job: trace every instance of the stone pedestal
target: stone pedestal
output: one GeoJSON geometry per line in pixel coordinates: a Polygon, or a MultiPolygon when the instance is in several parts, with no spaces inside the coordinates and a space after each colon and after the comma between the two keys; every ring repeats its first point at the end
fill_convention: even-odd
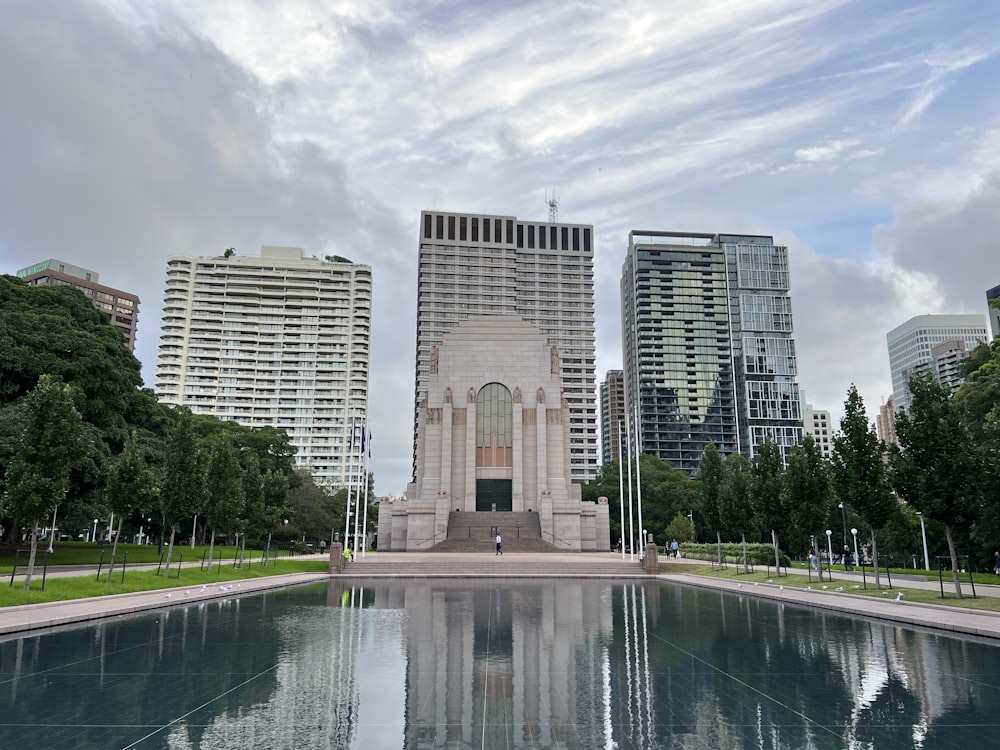
{"type": "Polygon", "coordinates": [[[656,574],[659,572],[658,563],[658,550],[656,544],[646,544],[644,548],[644,572],[647,574],[656,574]]]}
{"type": "Polygon", "coordinates": [[[343,545],[339,542],[334,542],[330,547],[328,572],[332,574],[340,573],[344,570],[345,559],[343,555],[343,545]]]}

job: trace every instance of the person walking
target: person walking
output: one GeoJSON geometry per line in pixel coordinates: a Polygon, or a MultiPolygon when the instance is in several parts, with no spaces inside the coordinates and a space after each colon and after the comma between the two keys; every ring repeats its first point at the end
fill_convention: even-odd
{"type": "Polygon", "coordinates": [[[502,555],[502,540],[501,536],[498,531],[496,538],[496,555],[502,555]]]}

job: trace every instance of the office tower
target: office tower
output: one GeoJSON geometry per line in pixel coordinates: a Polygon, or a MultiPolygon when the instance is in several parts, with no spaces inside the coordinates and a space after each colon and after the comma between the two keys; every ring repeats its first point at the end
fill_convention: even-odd
{"type": "Polygon", "coordinates": [[[697,473],[705,445],[712,440],[724,455],[738,451],[751,458],[757,446],[770,437],[785,453],[802,439],[802,416],[798,393],[786,247],[774,244],[772,237],[633,230],[631,234],[621,282],[624,371],[627,409],[639,402],[641,451],[668,461],[692,475],[697,473]]]}
{"type": "Polygon", "coordinates": [[[960,382],[954,365],[957,361],[966,357],[981,343],[988,342],[986,318],[981,315],[922,315],[914,317],[887,333],[887,343],[895,406],[897,410],[908,411],[911,401],[908,382],[911,377],[929,371],[935,378],[955,389],[960,382]],[[935,347],[948,342],[946,346],[939,347],[935,352],[935,347]]]}
{"type": "Polygon", "coordinates": [[[209,414],[252,427],[272,426],[284,429],[297,450],[296,465],[309,471],[318,485],[328,488],[342,487],[362,474],[358,439],[350,446],[352,421],[359,425],[366,419],[371,311],[372,276],[370,267],[341,259],[308,259],[299,248],[263,246],[260,257],[228,254],[209,258],[173,255],[168,261],[155,389],[161,403],[188,406],[194,413],[209,414]]]}
{"type": "Polygon", "coordinates": [[[112,324],[122,332],[130,349],[134,352],[140,299],[136,295],[97,283],[100,275],[96,272],[54,259],[49,259],[15,272],[16,276],[30,285],[43,286],[68,285],[79,289],[93,302],[94,306],[107,314],[112,324]]]}
{"type": "Polygon", "coordinates": [[[601,441],[602,464],[606,464],[619,458],[619,426],[622,425],[621,440],[625,439],[624,430],[625,412],[624,379],[623,370],[609,370],[604,381],[600,385],[601,441]]]}
{"type": "Polygon", "coordinates": [[[986,293],[988,308],[988,315],[991,324],[992,336],[995,338],[1000,336],[1000,308],[991,306],[991,302],[995,300],[1000,300],[1000,284],[988,290],[986,293]]]}
{"type": "Polygon", "coordinates": [[[894,396],[890,394],[883,404],[880,404],[879,413],[876,419],[876,425],[878,437],[882,442],[888,444],[898,444],[898,440],[896,432],[894,396]]]}
{"type": "Polygon", "coordinates": [[[804,433],[812,436],[823,458],[830,458],[832,454],[833,442],[833,430],[830,412],[826,410],[818,410],[807,402],[804,391],[800,390],[799,395],[802,409],[804,433]]]}
{"type": "Polygon", "coordinates": [[[553,345],[559,347],[563,395],[569,403],[572,480],[582,482],[594,477],[598,463],[595,370],[593,265],[593,233],[591,225],[523,221],[511,216],[423,211],[420,218],[414,430],[414,479],[416,474],[419,403],[426,388],[432,348],[440,344],[445,333],[469,316],[490,315],[516,316],[535,327],[553,345]]]}

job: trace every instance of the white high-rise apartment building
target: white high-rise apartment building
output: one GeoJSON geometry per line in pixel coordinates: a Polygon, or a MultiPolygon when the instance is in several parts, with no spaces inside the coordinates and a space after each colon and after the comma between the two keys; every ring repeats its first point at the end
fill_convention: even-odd
{"type": "Polygon", "coordinates": [[[311,472],[318,486],[338,488],[361,475],[360,439],[349,448],[352,419],[360,425],[367,417],[367,406],[372,285],[371,268],[338,257],[326,260],[305,257],[300,248],[263,246],[260,256],[169,257],[155,383],[157,398],[165,404],[187,406],[194,413],[207,414],[253,427],[272,426],[284,429],[297,450],[296,465],[311,472]]]}
{"type": "MultiPolygon", "coordinates": [[[[909,378],[922,372],[929,371],[940,381],[934,348],[947,341],[954,343],[937,351],[943,366],[953,365],[958,347],[964,347],[966,357],[980,344],[989,341],[985,315],[923,315],[914,317],[887,333],[887,341],[890,369],[896,410],[908,411],[911,403],[911,396],[908,385],[909,378]]],[[[953,379],[945,378],[948,384],[954,386],[953,379]]]]}
{"type": "MultiPolygon", "coordinates": [[[[517,316],[536,327],[559,350],[563,392],[570,410],[571,477],[580,483],[595,476],[598,466],[593,265],[593,226],[524,220],[512,216],[422,211],[419,248],[415,409],[418,405],[430,371],[432,347],[441,343],[444,333],[471,315],[517,316]]],[[[416,411],[413,450],[416,458],[416,411]]]]}
{"type": "Polygon", "coordinates": [[[829,410],[818,410],[806,401],[805,392],[800,389],[800,402],[802,406],[804,434],[812,435],[815,443],[821,455],[828,459],[832,457],[833,449],[833,439],[834,433],[831,416],[829,410]]]}

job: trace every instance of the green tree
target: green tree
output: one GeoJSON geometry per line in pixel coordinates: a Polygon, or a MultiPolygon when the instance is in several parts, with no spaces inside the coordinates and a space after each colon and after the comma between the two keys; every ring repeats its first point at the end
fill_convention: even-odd
{"type": "Polygon", "coordinates": [[[150,446],[144,444],[134,431],[126,442],[124,449],[112,465],[107,478],[106,497],[108,508],[119,517],[118,529],[115,534],[107,580],[110,582],[116,559],[117,551],[124,519],[136,511],[144,512],[152,506],[158,491],[159,480],[157,468],[149,460],[150,446]]]}
{"type": "Polygon", "coordinates": [[[752,499],[752,486],[753,480],[750,462],[740,454],[734,453],[727,457],[724,463],[724,475],[719,495],[720,505],[720,522],[724,528],[737,530],[741,538],[743,550],[743,562],[745,571],[749,571],[746,537],[746,533],[755,527],[755,517],[752,499]]]}
{"type": "Polygon", "coordinates": [[[680,543],[692,541],[694,538],[694,525],[691,519],[685,514],[678,512],[677,514],[667,526],[665,532],[665,539],[676,540],[680,543]]]}
{"type": "Polygon", "coordinates": [[[265,553],[266,559],[270,557],[271,545],[273,530],[285,519],[292,515],[292,510],[288,503],[288,497],[290,486],[289,479],[283,473],[270,470],[263,473],[264,504],[263,514],[260,520],[263,529],[267,534],[265,553]]]}
{"type": "Polygon", "coordinates": [[[0,394],[0,410],[27,396],[42,374],[51,374],[59,381],[71,386],[80,394],[76,406],[94,439],[93,447],[72,472],[66,500],[59,512],[65,518],[90,517],[101,505],[104,484],[112,458],[120,453],[132,427],[142,426],[140,420],[149,415],[148,398],[141,389],[140,364],[129,349],[121,332],[77,289],[67,286],[30,286],[10,276],[1,276],[0,281],[0,394]],[[85,510],[75,511],[76,504],[84,504],[85,510]]]}
{"type": "Polygon", "coordinates": [[[170,530],[164,575],[168,578],[176,534],[180,522],[202,510],[205,493],[205,461],[194,437],[190,412],[181,406],[174,410],[174,423],[167,447],[161,502],[162,526],[170,530]]]}
{"type": "Polygon", "coordinates": [[[214,558],[214,542],[219,528],[233,527],[235,519],[243,512],[244,492],[240,468],[235,449],[225,436],[217,436],[209,446],[208,470],[205,485],[204,515],[208,533],[209,553],[209,572],[214,558]]]}
{"type": "Polygon", "coordinates": [[[722,556],[722,544],[721,533],[723,525],[721,519],[721,500],[720,496],[725,474],[725,469],[722,457],[718,451],[714,441],[710,441],[704,451],[700,464],[698,476],[701,500],[700,507],[706,526],[716,532],[718,556],[721,564],[722,556]]]}
{"type": "Polygon", "coordinates": [[[874,427],[868,421],[861,396],[852,383],[845,404],[845,413],[840,422],[841,434],[834,436],[834,453],[832,459],[832,477],[834,488],[840,500],[851,506],[871,529],[872,555],[876,587],[880,586],[877,550],[877,532],[898,512],[898,504],[891,490],[888,474],[884,444],[879,440],[874,427]]]}
{"type": "Polygon", "coordinates": [[[43,375],[26,399],[24,415],[24,426],[18,448],[7,469],[7,499],[18,517],[31,519],[31,540],[29,560],[23,588],[29,591],[37,550],[37,533],[40,520],[47,517],[60,503],[68,490],[70,470],[84,458],[91,447],[86,437],[81,416],[74,403],[70,388],[50,375],[43,375]]]}
{"type": "Polygon", "coordinates": [[[896,422],[899,449],[892,452],[892,480],[897,493],[926,517],[938,521],[944,525],[956,595],[962,598],[958,558],[954,535],[956,528],[969,528],[979,515],[983,495],[984,463],[968,429],[952,399],[950,389],[927,375],[910,378],[909,385],[912,399],[909,411],[897,413],[896,422]]]}
{"type": "Polygon", "coordinates": [[[767,439],[757,448],[752,465],[751,502],[757,522],[763,528],[770,530],[775,557],[776,570],[780,570],[779,534],[787,530],[789,510],[786,506],[786,495],[783,484],[783,461],[780,449],[773,441],[767,439]]]}
{"type": "MultiPolygon", "coordinates": [[[[828,518],[830,508],[833,502],[833,491],[826,463],[812,436],[807,434],[801,444],[793,447],[790,452],[784,478],[784,490],[787,497],[787,505],[793,525],[807,533],[811,539],[813,548],[817,546],[816,536],[828,518]]],[[[822,566],[819,566],[820,580],[822,580],[822,566]]]]}
{"type": "Polygon", "coordinates": [[[240,570],[244,565],[246,538],[247,534],[263,533],[263,523],[265,515],[265,489],[263,476],[260,471],[257,455],[249,450],[243,457],[242,474],[242,493],[244,498],[240,512],[235,519],[235,526],[240,536],[240,570]]]}
{"type": "MultiPolygon", "coordinates": [[[[996,338],[989,346],[980,346],[969,360],[974,360],[977,366],[969,372],[953,398],[981,458],[985,473],[983,491],[986,497],[1000,497],[1000,338],[996,338]]],[[[980,560],[983,564],[993,565],[991,553],[1000,547],[1000,503],[983,503],[979,516],[973,526],[973,536],[979,546],[980,560]]]]}

